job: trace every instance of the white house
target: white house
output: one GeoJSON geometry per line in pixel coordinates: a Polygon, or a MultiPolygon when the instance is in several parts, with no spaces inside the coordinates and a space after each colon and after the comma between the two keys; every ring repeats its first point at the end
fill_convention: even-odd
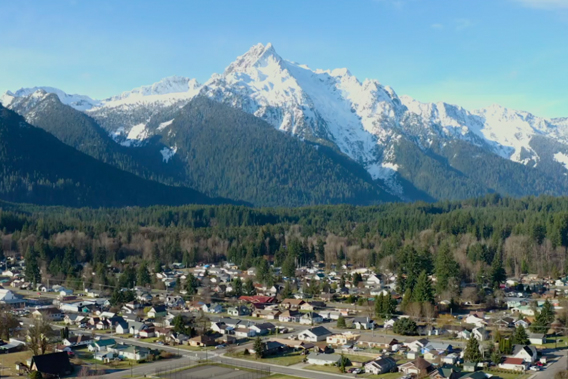
{"type": "Polygon", "coordinates": [[[422,349],[427,346],[429,342],[428,339],[418,339],[406,344],[407,347],[412,351],[417,352],[421,352],[422,349]]]}
{"type": "Polygon", "coordinates": [[[0,302],[12,301],[17,299],[14,293],[10,290],[4,289],[0,289],[0,302]]]}
{"type": "Polygon", "coordinates": [[[341,356],[337,354],[309,354],[308,357],[307,363],[309,364],[316,365],[333,365],[339,363],[341,359],[341,356]]]}
{"type": "Polygon", "coordinates": [[[528,336],[530,343],[534,345],[544,345],[546,342],[546,338],[545,334],[539,333],[529,333],[528,336]]]}
{"type": "Polygon", "coordinates": [[[482,327],[487,326],[488,323],[484,319],[477,316],[478,315],[471,314],[463,321],[467,324],[471,324],[476,326],[477,327],[482,327]]]}
{"type": "Polygon", "coordinates": [[[395,360],[389,357],[378,359],[367,363],[364,367],[366,373],[371,373],[375,375],[378,375],[390,372],[395,369],[397,365],[395,360]]]}
{"type": "Polygon", "coordinates": [[[498,365],[498,367],[505,370],[516,371],[526,371],[527,367],[527,366],[526,362],[525,364],[522,358],[506,358],[504,362],[498,365]]]}
{"type": "Polygon", "coordinates": [[[512,357],[517,358],[523,359],[523,362],[533,364],[537,359],[537,351],[535,347],[531,345],[514,345],[512,357]]]}
{"type": "Polygon", "coordinates": [[[300,324],[309,325],[319,324],[323,322],[323,317],[317,313],[311,312],[310,313],[306,313],[301,317],[300,318],[300,324]]]}
{"type": "Polygon", "coordinates": [[[333,333],[329,331],[329,330],[322,326],[318,326],[303,331],[299,333],[298,338],[300,341],[315,342],[326,341],[327,337],[332,335],[333,333]]]}
{"type": "Polygon", "coordinates": [[[368,317],[355,317],[353,320],[353,326],[357,329],[361,330],[361,329],[365,330],[369,330],[374,329],[374,320],[368,317]]]}

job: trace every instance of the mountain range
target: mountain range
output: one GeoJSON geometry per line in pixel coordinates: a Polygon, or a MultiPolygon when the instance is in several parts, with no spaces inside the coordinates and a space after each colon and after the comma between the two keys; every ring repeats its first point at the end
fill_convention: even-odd
{"type": "Polygon", "coordinates": [[[174,76],[106,99],[96,100],[84,95],[71,95],[51,87],[26,88],[3,94],[0,101],[5,107],[22,115],[27,122],[52,134],[63,143],[107,165],[164,185],[195,189],[208,198],[229,198],[261,206],[289,206],[342,203],[371,204],[389,201],[460,199],[495,192],[515,196],[546,194],[568,195],[568,118],[548,119],[496,105],[473,111],[445,103],[422,103],[407,96],[398,96],[392,88],[370,79],[360,81],[346,69],[316,70],[281,58],[271,44],[257,44],[228,66],[222,74],[214,74],[202,85],[194,79],[174,76]]]}

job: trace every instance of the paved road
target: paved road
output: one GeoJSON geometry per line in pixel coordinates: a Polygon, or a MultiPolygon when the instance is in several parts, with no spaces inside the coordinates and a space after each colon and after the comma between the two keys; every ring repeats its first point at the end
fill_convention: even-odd
{"type": "Polygon", "coordinates": [[[551,379],[559,372],[564,371],[568,369],[568,360],[567,353],[568,355],[568,350],[557,350],[555,351],[550,351],[549,356],[554,356],[557,360],[554,362],[544,370],[536,373],[529,379],[551,379]]]}

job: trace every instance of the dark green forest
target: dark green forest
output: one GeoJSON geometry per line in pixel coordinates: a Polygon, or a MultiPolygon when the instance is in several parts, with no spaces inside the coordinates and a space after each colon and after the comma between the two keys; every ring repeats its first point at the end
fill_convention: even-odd
{"type": "MultiPolygon", "coordinates": [[[[0,220],[4,255],[23,255],[27,262],[36,262],[42,275],[68,282],[87,280],[89,284],[113,285],[122,283],[122,277],[136,282],[136,271],[141,266],[150,271],[172,262],[182,262],[190,266],[203,262],[231,261],[243,268],[261,267],[265,273],[267,259],[282,267],[282,275],[293,273],[297,265],[314,261],[324,262],[329,269],[335,264],[344,263],[375,268],[378,273],[391,273],[401,276],[401,292],[420,284],[423,274],[435,273],[438,278],[436,292],[440,294],[450,290],[456,280],[493,287],[508,275],[517,276],[527,272],[554,277],[567,273],[566,248],[568,244],[568,198],[536,197],[517,199],[489,195],[472,200],[434,203],[392,204],[364,207],[340,205],[297,208],[254,208],[230,205],[100,209],[26,206],[2,202],[0,220]],[[115,276],[117,271],[128,272],[127,276],[115,276]]],[[[266,273],[259,280],[272,281],[277,279],[266,273]]]]}
{"type": "Polygon", "coordinates": [[[133,174],[115,168],[80,152],[60,141],[52,135],[39,128],[27,124],[22,117],[0,105],[0,198],[10,201],[50,205],[85,206],[116,206],[166,204],[174,205],[191,203],[216,204],[230,201],[210,198],[189,188],[167,186],[153,181],[145,180],[133,174]]]}

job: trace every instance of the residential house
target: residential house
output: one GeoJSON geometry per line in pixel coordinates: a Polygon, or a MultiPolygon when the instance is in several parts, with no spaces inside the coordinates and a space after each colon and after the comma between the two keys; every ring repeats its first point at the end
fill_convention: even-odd
{"type": "Polygon", "coordinates": [[[138,361],[147,359],[151,352],[149,348],[132,345],[116,345],[110,350],[114,353],[120,358],[138,361]]]}
{"type": "Polygon", "coordinates": [[[424,352],[431,351],[436,351],[439,353],[448,353],[452,352],[453,348],[450,344],[443,342],[430,341],[427,344],[423,349],[424,352]]]}
{"type": "Polygon", "coordinates": [[[375,324],[373,320],[371,318],[367,317],[355,317],[353,320],[353,325],[356,329],[363,330],[369,330],[374,329],[375,324]]]}
{"type": "Polygon", "coordinates": [[[445,364],[451,365],[455,365],[457,362],[459,358],[459,357],[456,353],[452,353],[447,355],[442,358],[442,362],[445,364]]]}
{"type": "Polygon", "coordinates": [[[474,338],[481,342],[485,341],[489,339],[489,333],[486,329],[485,327],[477,327],[472,330],[472,334],[474,338]]]}
{"type": "Polygon", "coordinates": [[[92,341],[90,345],[88,346],[88,350],[92,352],[96,352],[107,351],[115,345],[116,345],[116,341],[113,339],[101,339],[93,341],[92,341]]]}
{"type": "Polygon", "coordinates": [[[500,329],[506,329],[511,327],[514,325],[514,321],[516,321],[511,317],[504,317],[496,320],[492,323],[494,327],[496,327],[500,329]]]}
{"type": "MultiPolygon", "coordinates": [[[[267,356],[273,355],[280,354],[289,350],[291,349],[286,345],[280,342],[271,340],[266,342],[264,348],[265,346],[265,355],[269,355],[267,356]]],[[[252,349],[249,349],[250,352],[254,354],[256,350],[252,349]]]]}
{"type": "Polygon", "coordinates": [[[298,339],[302,341],[315,342],[325,341],[327,337],[333,334],[329,330],[322,326],[318,326],[303,331],[298,334],[298,339]]]}
{"type": "Polygon", "coordinates": [[[546,338],[545,334],[541,333],[529,333],[528,336],[530,343],[534,345],[544,345],[546,342],[546,338]]]}
{"type": "Polygon", "coordinates": [[[252,325],[251,324],[250,329],[254,330],[257,335],[265,335],[273,332],[276,330],[276,326],[274,324],[270,323],[260,323],[258,324],[252,325]]]}
{"type": "Polygon", "coordinates": [[[249,316],[251,313],[250,309],[245,306],[242,305],[234,307],[228,308],[227,313],[231,316],[249,316]]]}
{"type": "Polygon", "coordinates": [[[521,319],[514,322],[515,327],[522,326],[526,329],[528,329],[530,326],[530,322],[526,319],[521,319]]]}
{"type": "Polygon", "coordinates": [[[376,348],[380,348],[385,349],[389,351],[393,350],[393,347],[399,345],[399,341],[396,339],[388,336],[380,335],[362,334],[360,338],[358,339],[357,344],[362,347],[376,348]]]}
{"type": "Polygon", "coordinates": [[[71,336],[67,338],[62,341],[65,346],[73,347],[78,346],[86,346],[93,342],[91,336],[85,335],[77,335],[75,336],[71,336]]]}
{"type": "Polygon", "coordinates": [[[188,340],[189,345],[192,346],[204,347],[207,346],[212,346],[216,345],[215,339],[212,337],[207,335],[203,335],[201,336],[197,336],[192,338],[188,340]]]}
{"type": "Polygon", "coordinates": [[[212,303],[214,304],[203,304],[202,309],[204,312],[209,313],[217,314],[223,312],[223,308],[220,304],[216,303],[212,303]]]}
{"type": "Polygon", "coordinates": [[[427,374],[433,370],[432,364],[424,359],[419,357],[412,361],[405,363],[399,367],[399,371],[405,374],[414,374],[418,376],[423,376],[427,374]]]}
{"type": "Polygon", "coordinates": [[[288,299],[284,299],[281,304],[284,309],[293,310],[299,310],[302,305],[305,304],[305,301],[301,299],[296,299],[290,298],[288,299]]]}
{"type": "Polygon", "coordinates": [[[313,325],[323,323],[323,318],[320,314],[313,312],[308,312],[310,313],[306,313],[300,317],[300,324],[309,325],[313,325]]]}
{"type": "Polygon", "coordinates": [[[43,319],[51,322],[58,321],[62,321],[64,317],[61,311],[58,309],[54,307],[48,307],[44,308],[40,308],[35,310],[32,314],[34,318],[43,318],[43,319]]]}
{"type": "Polygon", "coordinates": [[[66,314],[64,318],[64,323],[67,325],[79,325],[86,322],[86,317],[78,314],[66,314]]]}
{"type": "Polygon", "coordinates": [[[302,315],[300,312],[291,310],[287,310],[283,312],[278,316],[278,320],[281,322],[299,322],[302,315]]]}
{"type": "Polygon", "coordinates": [[[465,318],[464,323],[474,325],[477,327],[484,327],[488,324],[486,320],[476,314],[470,314],[465,318]]]}
{"type": "Polygon", "coordinates": [[[418,352],[422,352],[422,351],[429,343],[428,339],[419,339],[405,344],[411,351],[418,352]]]}
{"type": "Polygon", "coordinates": [[[326,303],[322,301],[309,301],[311,302],[307,302],[303,303],[300,307],[300,310],[305,311],[313,311],[326,308],[326,303]]]}
{"type": "Polygon", "coordinates": [[[30,371],[38,371],[44,378],[51,377],[60,377],[71,374],[73,372],[73,368],[69,360],[68,352],[56,352],[47,354],[34,356],[31,358],[30,371]]]}
{"type": "Polygon", "coordinates": [[[123,320],[116,323],[115,330],[117,334],[129,334],[129,329],[128,322],[125,320],[123,320]]]}
{"type": "Polygon", "coordinates": [[[148,312],[146,317],[154,319],[158,318],[162,318],[167,316],[167,309],[165,305],[157,305],[153,306],[148,312]]]}
{"type": "Polygon", "coordinates": [[[511,357],[514,358],[519,358],[523,359],[523,362],[533,364],[537,359],[537,351],[535,347],[531,345],[515,345],[513,348],[513,353],[511,357]]]}
{"type": "Polygon", "coordinates": [[[155,336],[155,329],[153,326],[144,329],[140,331],[139,336],[142,338],[151,338],[155,336]]]}
{"type": "Polygon", "coordinates": [[[386,329],[392,329],[396,320],[395,318],[390,318],[392,319],[386,320],[383,324],[383,328],[386,329]]]}
{"type": "Polygon", "coordinates": [[[500,363],[498,367],[505,370],[516,371],[526,371],[527,367],[527,366],[526,362],[525,364],[523,358],[509,358],[511,357],[504,359],[504,362],[500,363]]]}
{"type": "Polygon", "coordinates": [[[239,328],[234,330],[234,335],[235,337],[240,339],[245,338],[250,338],[256,336],[256,332],[254,329],[248,328],[239,328]]]}
{"type": "Polygon", "coordinates": [[[149,328],[151,325],[142,322],[138,322],[132,321],[133,322],[128,322],[128,327],[129,333],[133,335],[134,336],[138,336],[142,330],[149,328]]]}
{"type": "Polygon", "coordinates": [[[327,343],[332,345],[341,346],[355,343],[361,336],[360,334],[356,334],[349,332],[345,332],[347,333],[335,334],[327,337],[326,340],[327,343]]]}
{"type": "Polygon", "coordinates": [[[339,363],[341,359],[341,355],[335,354],[312,354],[308,355],[307,363],[313,365],[318,365],[322,366],[327,365],[334,365],[339,363]]]}
{"type": "Polygon", "coordinates": [[[364,367],[366,373],[371,373],[375,375],[378,375],[391,372],[396,369],[397,365],[395,360],[389,357],[385,357],[367,363],[364,367]]]}

